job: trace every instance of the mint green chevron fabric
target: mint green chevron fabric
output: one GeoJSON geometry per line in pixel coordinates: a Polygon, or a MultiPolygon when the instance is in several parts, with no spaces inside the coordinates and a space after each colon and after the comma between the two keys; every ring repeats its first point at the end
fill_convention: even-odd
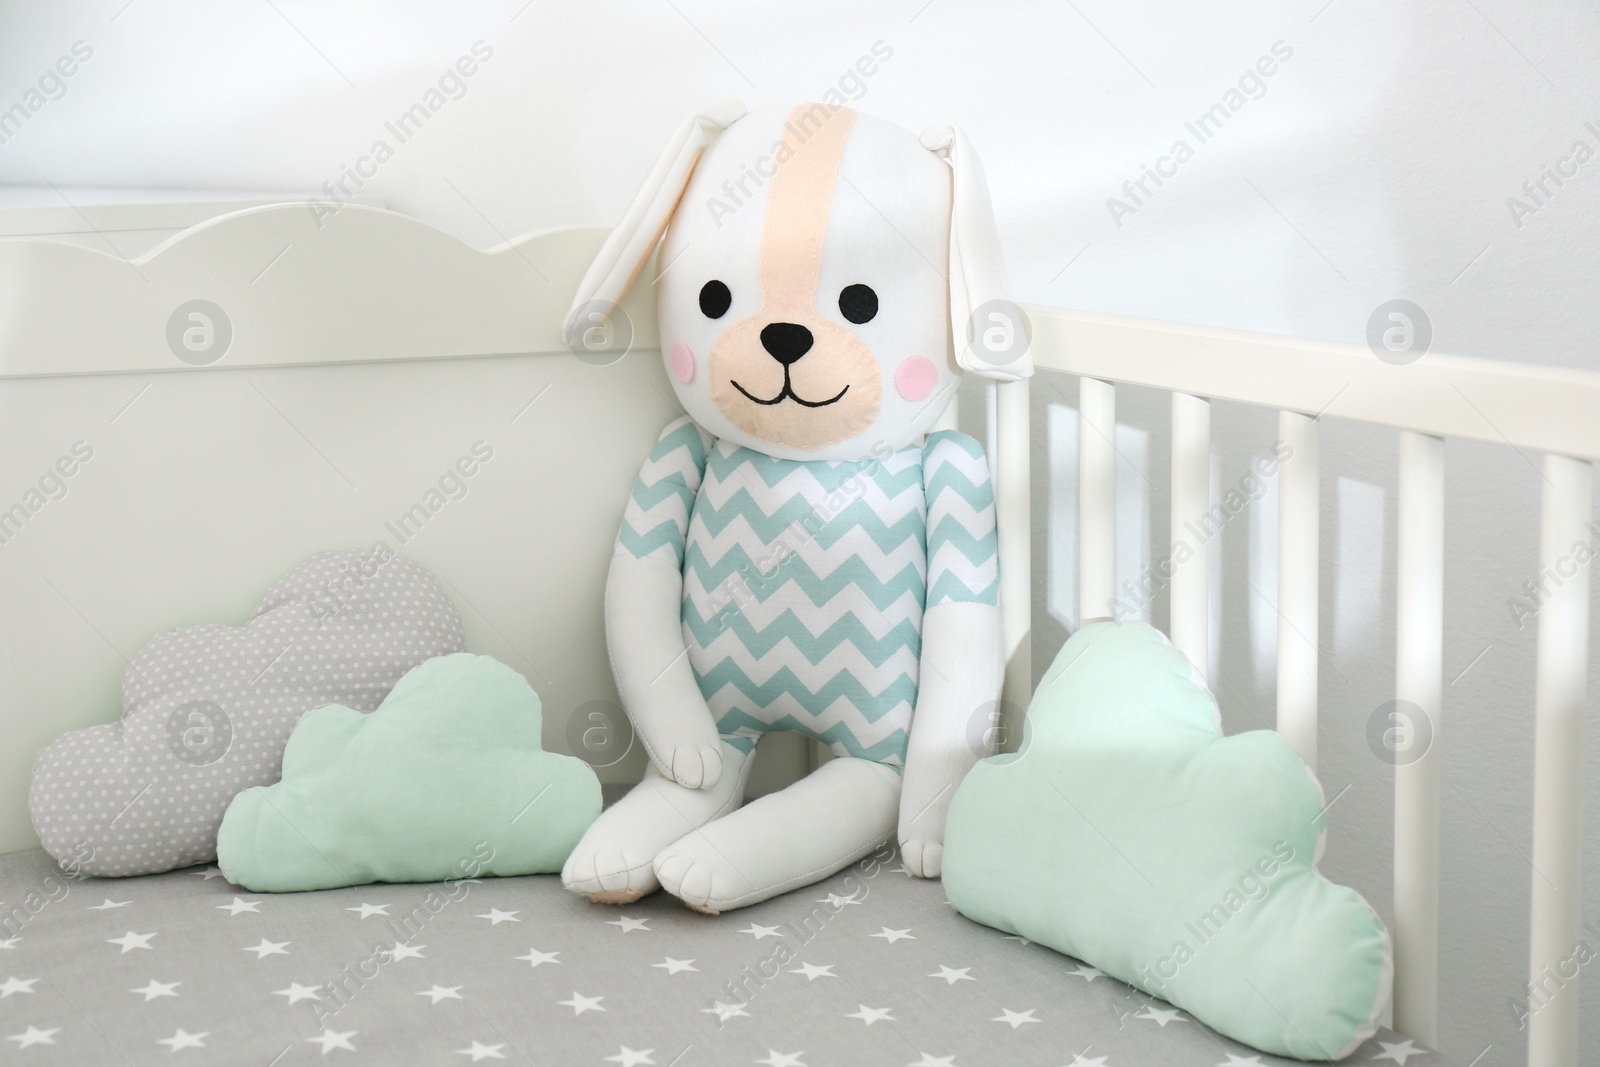
{"type": "Polygon", "coordinates": [[[667,426],[640,473],[619,532],[617,550],[641,558],[657,557],[680,566],[684,575],[682,621],[691,667],[725,739],[747,751],[768,730],[797,731],[827,743],[837,753],[902,767],[917,693],[922,616],[927,608],[945,602],[997,603],[998,569],[993,494],[983,450],[972,438],[946,430],[913,445],[861,462],[784,460],[713,439],[684,418],[667,426]]]}
{"type": "Polygon", "coordinates": [[[305,713],[287,743],[281,782],[240,792],[226,810],[218,837],[218,863],[228,880],[257,892],[288,892],[383,882],[409,882],[557,872],[601,808],[600,786],[592,769],[579,758],[542,751],[540,699],[519,672],[487,656],[458,653],[428,660],[404,675],[374,712],[364,714],[336,704],[305,713]]]}
{"type": "Polygon", "coordinates": [[[1214,701],[1182,654],[1148,624],[1108,622],[1084,626],[1067,642],[1041,682],[1027,715],[1022,751],[981,761],[959,787],[948,814],[942,883],[952,905],[969,918],[1065,952],[1186,1011],[1221,1033],[1272,1054],[1311,1060],[1341,1059],[1373,1034],[1388,998],[1392,971],[1388,936],[1382,921],[1356,890],[1328,882],[1315,867],[1325,825],[1325,804],[1317,780],[1290,745],[1270,730],[1221,735],[1214,701]]]}
{"type": "Polygon", "coordinates": [[[923,475],[927,505],[927,540],[929,567],[928,607],[947,602],[974,602],[992,605],[998,604],[997,530],[993,520],[994,498],[983,448],[974,438],[952,431],[943,431],[930,435],[923,450],[923,475]]]}
{"type": "Polygon", "coordinates": [[[701,484],[708,454],[714,440],[686,417],[667,424],[636,479],[618,536],[616,551],[628,553],[638,558],[666,557],[681,569],[690,513],[701,484]]]}

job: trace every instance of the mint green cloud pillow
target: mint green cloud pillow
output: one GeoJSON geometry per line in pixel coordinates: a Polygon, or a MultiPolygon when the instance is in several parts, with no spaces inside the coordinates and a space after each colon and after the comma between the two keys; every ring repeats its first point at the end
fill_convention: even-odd
{"type": "Polygon", "coordinates": [[[601,807],[600,784],[589,766],[578,758],[542,751],[539,697],[519,673],[489,657],[459,653],[427,660],[403,676],[376,710],[367,715],[336,704],[307,712],[295,728],[284,752],[282,781],[237,794],[224,815],[217,843],[218,865],[230,881],[257,892],[316,890],[382,881],[408,882],[557,872],[601,807]]]}
{"type": "Polygon", "coordinates": [[[1283,738],[1264,730],[1222,737],[1215,702],[1181,654],[1157,631],[1141,623],[1100,623],[1084,627],[1068,641],[1043,679],[1030,707],[1022,752],[980,762],[961,784],[948,815],[943,881],[950,902],[967,917],[1065,952],[1186,1011],[1221,1033],[1272,1054],[1315,1060],[1340,1059],[1373,1034],[1389,995],[1392,969],[1389,936],[1381,920],[1355,890],[1330,883],[1315,868],[1325,829],[1322,792],[1313,774],[1283,738]]]}

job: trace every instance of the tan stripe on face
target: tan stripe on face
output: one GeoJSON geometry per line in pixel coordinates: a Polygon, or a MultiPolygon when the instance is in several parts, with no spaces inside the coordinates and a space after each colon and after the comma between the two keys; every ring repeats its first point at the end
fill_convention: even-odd
{"type": "Polygon", "coordinates": [[[809,308],[820,280],[824,240],[843,151],[856,114],[845,108],[829,113],[824,105],[810,104],[797,107],[785,123],[782,145],[792,154],[777,166],[771,184],[762,241],[760,277],[765,304],[777,307],[792,303],[809,308]]]}

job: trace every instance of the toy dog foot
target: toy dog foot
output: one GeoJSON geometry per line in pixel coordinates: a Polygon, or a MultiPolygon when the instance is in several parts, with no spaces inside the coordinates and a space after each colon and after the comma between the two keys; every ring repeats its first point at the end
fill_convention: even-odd
{"type": "Polygon", "coordinates": [[[749,895],[756,887],[714,859],[706,862],[697,856],[701,842],[690,842],[686,840],[670,846],[654,863],[656,877],[661,885],[691,909],[709,915],[720,915],[721,905],[730,902],[737,907],[739,897],[749,895]]]}
{"type": "Polygon", "coordinates": [[[631,903],[661,888],[648,862],[628,862],[623,853],[613,850],[585,850],[581,844],[569,858],[562,872],[563,885],[570,890],[587,895],[592,903],[618,905],[631,903]]]}
{"type": "Polygon", "coordinates": [[[681,837],[654,858],[653,869],[660,886],[695,910],[714,914],[751,905],[798,887],[820,881],[872,851],[894,832],[901,777],[890,767],[861,759],[842,757],[831,760],[805,778],[681,837]]]}
{"type": "Polygon", "coordinates": [[[623,890],[606,890],[590,893],[588,898],[591,903],[607,905],[625,905],[633,903],[645,896],[645,891],[641,889],[625,889],[623,890]]]}
{"type": "Polygon", "coordinates": [[[728,745],[717,761],[723,773],[717,785],[709,789],[690,789],[668,779],[651,764],[642,782],[600,815],[585,833],[565,863],[561,877],[566,888],[600,904],[628,904],[660,888],[652,862],[665,846],[739,806],[750,764],[745,752],[728,745]]]}

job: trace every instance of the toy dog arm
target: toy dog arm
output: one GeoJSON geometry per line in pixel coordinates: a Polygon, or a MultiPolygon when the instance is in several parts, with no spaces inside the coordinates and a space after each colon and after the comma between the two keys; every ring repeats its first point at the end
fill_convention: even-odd
{"type": "Polygon", "coordinates": [[[902,787],[898,834],[904,864],[913,874],[931,878],[940,875],[944,827],[951,799],[966,773],[987,752],[1003,679],[1003,649],[998,598],[997,539],[993,493],[983,452],[977,441],[955,432],[931,434],[924,448],[923,473],[927,503],[928,576],[917,696],[902,787]]]}
{"type": "Polygon", "coordinates": [[[702,478],[711,438],[685,417],[667,425],[641,469],[626,508],[609,571],[605,599],[605,622],[608,651],[622,702],[649,757],[662,774],[688,788],[709,788],[717,783],[722,770],[720,740],[714,719],[689,665],[681,622],[684,555],[690,512],[702,478]]]}

